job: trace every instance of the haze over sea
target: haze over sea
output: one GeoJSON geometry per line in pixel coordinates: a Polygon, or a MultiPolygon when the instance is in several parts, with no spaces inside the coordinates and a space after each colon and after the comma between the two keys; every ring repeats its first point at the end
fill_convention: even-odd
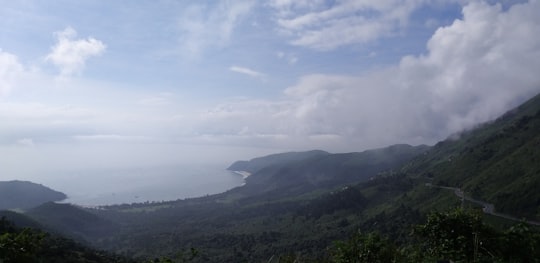
{"type": "Polygon", "coordinates": [[[129,145],[123,144],[103,144],[97,145],[79,144],[73,145],[44,144],[31,147],[6,149],[0,146],[0,155],[6,157],[0,160],[0,181],[17,180],[32,181],[62,192],[69,196],[65,202],[88,206],[93,206],[152,201],[164,201],[203,196],[222,192],[244,184],[242,175],[225,170],[231,163],[237,160],[252,158],[283,150],[219,146],[207,147],[198,145],[154,144],[129,145]],[[13,154],[6,154],[9,150],[13,154]]]}
{"type": "Polygon", "coordinates": [[[180,166],[149,167],[145,168],[131,168],[111,170],[92,170],[76,172],[69,172],[55,176],[55,180],[50,180],[47,184],[54,188],[67,194],[68,198],[65,202],[88,206],[104,205],[128,203],[137,203],[149,201],[166,201],[201,196],[223,192],[229,189],[242,185],[244,181],[241,175],[225,170],[226,167],[219,167],[214,165],[200,166],[193,166],[184,165],[180,166]]]}

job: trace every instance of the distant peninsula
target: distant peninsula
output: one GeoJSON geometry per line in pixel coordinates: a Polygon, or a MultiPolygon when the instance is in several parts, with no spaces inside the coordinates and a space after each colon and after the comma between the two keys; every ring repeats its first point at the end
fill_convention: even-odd
{"type": "Polygon", "coordinates": [[[17,180],[13,181],[0,181],[0,210],[15,209],[29,209],[40,205],[47,202],[56,201],[61,201],[67,198],[67,197],[64,193],[56,191],[42,185],[27,181],[20,181],[17,180]]]}
{"type": "Polygon", "coordinates": [[[238,171],[247,172],[251,174],[256,173],[265,168],[273,165],[277,165],[296,162],[304,160],[315,157],[326,156],[331,154],[325,151],[317,150],[311,150],[313,151],[301,152],[291,152],[274,154],[262,157],[255,158],[251,160],[247,161],[237,161],[228,167],[227,170],[234,171],[238,171]]]}

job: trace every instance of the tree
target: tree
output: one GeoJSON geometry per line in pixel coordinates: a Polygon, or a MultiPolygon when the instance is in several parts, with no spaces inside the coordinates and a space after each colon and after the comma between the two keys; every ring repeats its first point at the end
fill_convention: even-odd
{"type": "Polygon", "coordinates": [[[0,261],[6,263],[15,262],[13,263],[37,262],[39,250],[40,250],[42,241],[45,236],[43,233],[30,230],[31,229],[25,229],[18,232],[5,232],[0,234],[0,261]]]}
{"type": "Polygon", "coordinates": [[[524,222],[521,222],[505,231],[502,244],[503,258],[506,262],[540,262],[540,233],[532,228],[524,222]]]}
{"type": "Polygon", "coordinates": [[[477,262],[485,260],[493,262],[494,258],[496,258],[498,238],[495,230],[482,222],[481,214],[477,211],[464,210],[459,208],[448,212],[435,212],[428,215],[427,222],[414,228],[414,234],[418,237],[427,255],[440,259],[449,259],[455,261],[477,262]]]}
{"type": "Polygon", "coordinates": [[[370,233],[366,235],[359,233],[357,233],[347,241],[336,241],[333,248],[331,251],[332,257],[332,261],[338,263],[360,263],[367,262],[365,263],[388,262],[395,262],[399,256],[398,251],[395,246],[386,239],[375,233],[370,233]]]}

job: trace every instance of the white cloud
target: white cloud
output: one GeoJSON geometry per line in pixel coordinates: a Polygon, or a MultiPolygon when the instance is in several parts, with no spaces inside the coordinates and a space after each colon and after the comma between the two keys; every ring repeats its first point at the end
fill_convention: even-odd
{"type": "Polygon", "coordinates": [[[262,73],[249,68],[236,66],[232,66],[228,68],[230,69],[228,70],[235,72],[257,78],[262,77],[266,74],[264,74],[262,73]]]}
{"type": "Polygon", "coordinates": [[[7,94],[12,90],[14,86],[16,81],[20,78],[24,70],[23,66],[19,63],[18,59],[15,55],[5,52],[0,49],[0,97],[7,94]]]}
{"type": "Polygon", "coordinates": [[[532,1],[525,4],[516,5],[505,11],[498,5],[490,5],[480,2],[473,2],[463,7],[463,18],[437,30],[427,44],[428,51],[425,55],[404,57],[398,65],[359,76],[314,74],[301,77],[297,84],[285,90],[286,99],[282,101],[233,101],[222,105],[204,119],[200,131],[205,134],[219,136],[245,137],[246,141],[252,142],[256,134],[267,134],[286,135],[273,142],[295,148],[322,146],[331,150],[344,151],[383,146],[394,143],[433,143],[451,134],[495,118],[540,91],[540,76],[537,71],[540,67],[540,14],[540,1],[532,1]]]}
{"type": "Polygon", "coordinates": [[[229,41],[235,29],[245,16],[249,13],[255,2],[250,0],[243,0],[239,1],[219,1],[216,5],[211,7],[203,4],[198,4],[187,7],[178,22],[181,35],[180,40],[182,51],[186,56],[199,56],[207,47],[220,47],[226,45],[229,41]]]}
{"type": "Polygon", "coordinates": [[[535,72],[540,66],[540,18],[536,15],[540,10],[540,1],[531,1],[530,3],[514,6],[507,12],[502,12],[500,5],[490,6],[481,2],[474,2],[463,8],[464,19],[455,21],[452,25],[438,29],[428,43],[429,55],[420,57],[407,57],[403,59],[400,68],[408,84],[405,88],[412,89],[423,89],[428,92],[432,100],[430,108],[435,114],[444,115],[447,128],[455,131],[492,118],[502,113],[517,102],[539,91],[540,79],[535,72]]]}
{"type": "Polygon", "coordinates": [[[283,9],[300,8],[314,9],[320,7],[325,2],[322,0],[271,0],[270,2],[269,0],[269,5],[275,8],[283,9]]]}
{"type": "MultiPolygon", "coordinates": [[[[95,142],[102,141],[145,143],[147,138],[164,138],[162,142],[245,145],[291,149],[321,148],[333,151],[351,151],[397,143],[431,143],[443,138],[449,134],[493,118],[540,91],[540,31],[540,3],[536,1],[521,5],[516,5],[508,10],[478,2],[472,3],[463,8],[463,18],[437,30],[427,44],[427,54],[404,57],[399,64],[359,75],[343,75],[311,74],[300,77],[295,84],[285,90],[280,99],[273,100],[231,99],[203,112],[198,101],[183,100],[166,93],[136,93],[131,89],[93,88],[100,85],[88,84],[82,89],[52,93],[43,90],[35,96],[41,103],[0,103],[0,141],[11,145],[22,138],[31,138],[41,145],[45,138],[95,142]],[[69,101],[76,106],[64,105],[69,101]]],[[[3,65],[23,71],[15,56],[0,52],[3,65]]],[[[245,67],[231,66],[229,70],[259,78],[263,73],[245,67]]],[[[277,58],[286,59],[293,53],[276,53],[277,58]]],[[[319,9],[305,6],[311,11],[319,9]]]]}
{"type": "Polygon", "coordinates": [[[75,132],[78,133],[91,131],[96,128],[96,118],[99,117],[96,111],[78,107],[68,106],[61,106],[33,103],[25,103],[5,102],[0,104],[0,121],[2,124],[2,129],[0,129],[0,144],[11,144],[15,142],[19,145],[29,145],[29,141],[25,139],[31,138],[32,142],[37,141],[66,140],[65,136],[75,132]],[[21,137],[26,140],[20,140],[21,137]]]}
{"type": "Polygon", "coordinates": [[[295,54],[291,53],[286,53],[282,51],[280,51],[276,53],[276,55],[279,59],[286,60],[289,65],[292,65],[297,63],[299,59],[295,54]]]}
{"type": "Polygon", "coordinates": [[[76,39],[77,33],[73,28],[69,27],[62,31],[56,32],[55,35],[57,39],[56,45],[51,48],[51,53],[48,54],[45,59],[59,68],[62,76],[68,76],[79,73],[84,67],[87,60],[91,57],[100,55],[105,51],[106,47],[104,43],[94,38],[90,37],[86,39],[76,39]]]}
{"type": "Polygon", "coordinates": [[[277,24],[280,31],[292,37],[291,44],[319,50],[330,50],[345,45],[360,44],[376,40],[396,33],[396,31],[408,23],[411,13],[429,1],[419,0],[403,1],[399,0],[377,1],[359,1],[351,0],[334,2],[325,6],[325,1],[316,1],[312,3],[308,1],[282,1],[278,0],[272,2],[271,6],[275,8],[278,12],[277,24]]]}
{"type": "Polygon", "coordinates": [[[40,120],[44,122],[52,123],[56,120],[64,119],[77,120],[83,120],[95,116],[98,111],[92,110],[87,108],[68,105],[54,105],[39,103],[30,103],[32,102],[24,103],[6,102],[0,104],[0,118],[4,120],[22,121],[27,120],[40,120]]]}
{"type": "Polygon", "coordinates": [[[282,17],[291,16],[299,10],[308,10],[313,11],[324,7],[324,0],[272,0],[268,1],[268,5],[278,11],[278,15],[282,17]]]}
{"type": "Polygon", "coordinates": [[[141,143],[156,142],[157,139],[143,136],[131,136],[127,135],[109,134],[94,134],[90,135],[76,135],[72,137],[78,141],[89,142],[105,142],[109,143],[114,142],[130,142],[141,143]]]}

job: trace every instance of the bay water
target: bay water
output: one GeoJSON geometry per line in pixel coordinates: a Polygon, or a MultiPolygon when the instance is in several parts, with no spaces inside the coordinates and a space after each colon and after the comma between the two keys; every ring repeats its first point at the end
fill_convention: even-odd
{"type": "Polygon", "coordinates": [[[118,204],[168,201],[202,196],[220,193],[241,185],[245,182],[242,175],[227,170],[222,165],[179,165],[177,166],[167,166],[136,168],[71,171],[56,172],[54,176],[45,177],[43,184],[55,190],[65,193],[68,197],[64,202],[85,206],[94,206],[118,204]]]}

